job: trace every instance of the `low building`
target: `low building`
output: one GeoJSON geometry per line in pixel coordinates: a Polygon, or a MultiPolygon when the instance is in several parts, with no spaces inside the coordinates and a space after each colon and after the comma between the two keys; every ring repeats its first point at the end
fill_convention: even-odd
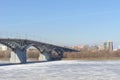
{"type": "Polygon", "coordinates": [[[84,48],[84,46],[72,46],[71,48],[78,50],[80,50],[84,48]]]}
{"type": "Polygon", "coordinates": [[[100,50],[105,50],[104,45],[100,45],[99,47],[98,45],[99,50],[102,51],[100,50]]]}

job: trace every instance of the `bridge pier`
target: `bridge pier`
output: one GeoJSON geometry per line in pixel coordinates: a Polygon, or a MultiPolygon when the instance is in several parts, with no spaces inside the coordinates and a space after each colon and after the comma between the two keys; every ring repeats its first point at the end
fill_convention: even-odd
{"type": "Polygon", "coordinates": [[[61,60],[63,56],[64,51],[63,53],[62,51],[55,49],[57,50],[52,50],[51,53],[52,60],[61,60]]]}
{"type": "Polygon", "coordinates": [[[51,59],[49,52],[43,52],[39,54],[39,61],[50,61],[51,59]]]}
{"type": "Polygon", "coordinates": [[[62,51],[57,51],[58,55],[57,59],[60,60],[64,57],[63,56],[64,52],[62,51]]]}
{"type": "Polygon", "coordinates": [[[26,50],[22,50],[24,51],[17,49],[13,50],[11,53],[10,62],[13,63],[26,63],[26,50]]]}

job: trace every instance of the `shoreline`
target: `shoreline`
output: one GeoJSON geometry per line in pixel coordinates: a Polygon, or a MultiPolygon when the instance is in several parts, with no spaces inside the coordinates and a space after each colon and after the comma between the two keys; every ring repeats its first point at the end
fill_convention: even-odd
{"type": "MultiPolygon", "coordinates": [[[[104,57],[100,58],[63,58],[60,60],[83,60],[92,61],[90,60],[95,61],[93,60],[97,61],[95,60],[99,61],[110,60],[114,60],[112,61],[116,60],[120,60],[120,57],[111,57],[105,58],[107,57],[104,57]]],[[[1,58],[0,61],[10,61],[10,59],[8,58],[1,58]]],[[[31,58],[26,61],[39,61],[35,58],[36,59],[33,58],[31,58]]]]}
{"type": "Polygon", "coordinates": [[[116,60],[120,60],[120,58],[118,57],[114,57],[110,58],[64,58],[61,60],[85,60],[90,61],[88,60],[92,61],[90,60],[95,61],[93,60],[97,61],[95,60],[99,61],[110,60],[114,60],[112,61],[116,60]]]}

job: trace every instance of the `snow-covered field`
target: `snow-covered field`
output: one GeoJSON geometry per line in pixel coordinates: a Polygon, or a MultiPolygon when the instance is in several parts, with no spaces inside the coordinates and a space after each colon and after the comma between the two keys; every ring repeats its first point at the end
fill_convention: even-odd
{"type": "Polygon", "coordinates": [[[120,80],[120,61],[81,61],[77,60],[79,61],[60,61],[48,62],[38,63],[26,64],[16,65],[4,66],[0,66],[0,80],[120,80]]]}

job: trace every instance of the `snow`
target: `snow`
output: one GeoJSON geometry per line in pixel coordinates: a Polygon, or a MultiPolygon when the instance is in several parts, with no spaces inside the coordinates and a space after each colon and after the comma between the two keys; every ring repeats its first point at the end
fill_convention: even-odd
{"type": "Polygon", "coordinates": [[[0,66],[0,80],[120,80],[120,61],[84,61],[75,60],[71,61],[58,61],[50,62],[34,63],[28,64],[12,65],[4,66],[0,66]]]}

